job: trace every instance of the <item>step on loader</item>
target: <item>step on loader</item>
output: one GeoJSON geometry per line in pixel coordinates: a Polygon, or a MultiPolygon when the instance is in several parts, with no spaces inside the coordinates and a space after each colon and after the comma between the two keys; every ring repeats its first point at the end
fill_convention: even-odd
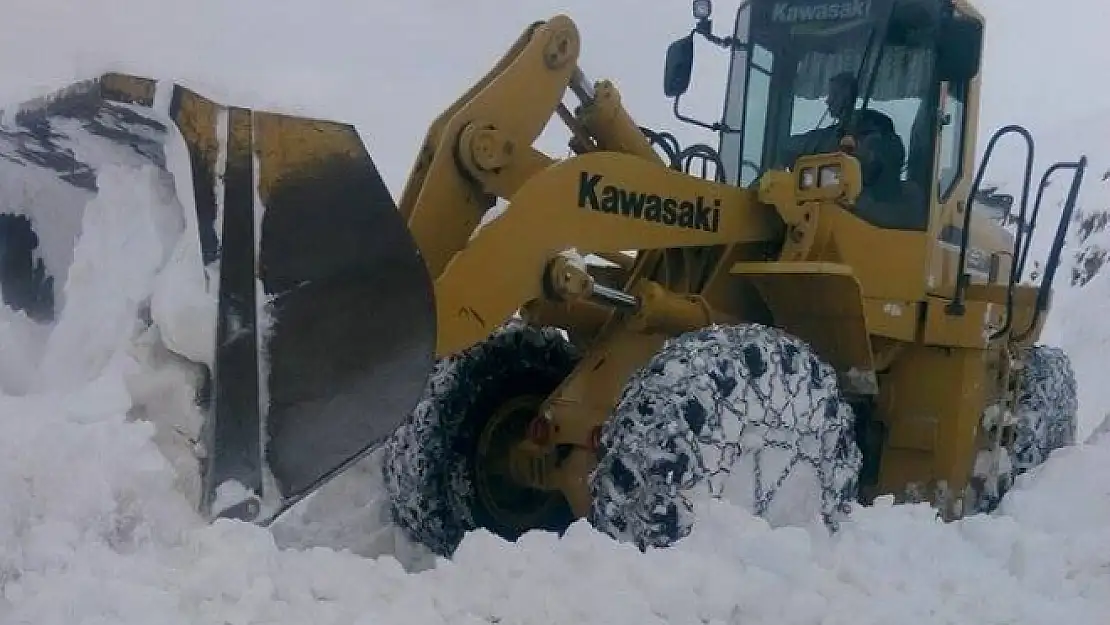
{"type": "MultiPolygon", "coordinates": [[[[446,557],[476,527],[513,539],[532,529],[561,531],[578,518],[643,549],[670,545],[690,533],[701,498],[724,498],[776,524],[819,521],[835,529],[856,502],[929,501],[944,520],[993,509],[1019,474],[1075,439],[1075,379],[1066,353],[1038,342],[1087,159],[1048,166],[1031,204],[1035,142],[1021,125],[998,129],[975,168],[984,17],[963,0],[753,0],[740,6],[732,36],[714,34],[710,1],[694,0],[695,26],[666,50],[662,84],[678,119],[715,134],[719,145],[682,145],[674,134],[637,125],[612,81],[589,81],[579,63],[584,46],[574,21],[563,14],[530,24],[489,72],[431,123],[396,206],[350,126],[219,106],[177,86],[155,134],[179,132],[189,149],[205,262],[220,264],[219,337],[210,374],[207,502],[228,482],[254,494],[225,513],[263,524],[371,448],[380,447],[392,518],[411,539],[446,557]],[[696,37],[731,56],[721,119],[700,121],[681,112],[690,84],[696,37]],[[977,208],[986,166],[1003,138],[1018,138],[1027,150],[1020,197],[1002,218],[977,208]],[[1039,284],[1024,279],[1044,190],[1060,172],[1072,178],[1039,284]],[[558,160],[532,147],[554,115],[567,127],[573,155],[558,160]],[[271,312],[256,316],[255,280],[271,312]]],[[[109,75],[78,115],[94,128],[153,105],[152,82],[109,75]]],[[[145,154],[151,116],[125,135],[145,154]]]]}

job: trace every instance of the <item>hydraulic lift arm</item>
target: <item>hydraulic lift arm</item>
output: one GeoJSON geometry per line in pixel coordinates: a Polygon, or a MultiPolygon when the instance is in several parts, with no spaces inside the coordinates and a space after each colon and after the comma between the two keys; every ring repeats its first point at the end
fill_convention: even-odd
{"type": "Polygon", "coordinates": [[[555,160],[531,147],[556,112],[573,134],[571,146],[578,154],[596,150],[618,151],[663,163],[651,145],[621,105],[618,92],[608,80],[591,85],[578,67],[581,36],[570,17],[560,15],[530,25],[491,70],[448,108],[430,126],[402,194],[399,209],[407,221],[433,277],[438,277],[452,256],[463,248],[497,198],[510,199],[524,183],[555,160]],[[573,115],[561,101],[569,86],[582,104],[573,115]]]}

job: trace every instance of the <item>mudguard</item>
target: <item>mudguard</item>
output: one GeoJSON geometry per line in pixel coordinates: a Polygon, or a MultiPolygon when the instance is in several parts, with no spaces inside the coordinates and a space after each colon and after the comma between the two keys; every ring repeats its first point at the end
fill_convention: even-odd
{"type": "Polygon", "coordinates": [[[183,141],[189,157],[188,171],[172,171],[174,185],[191,185],[203,265],[219,269],[216,337],[206,383],[198,402],[206,416],[203,439],[201,511],[211,517],[226,516],[265,523],[383,442],[415,407],[433,366],[436,332],[433,284],[415,242],[354,127],[345,124],[220,105],[180,86],[122,74],[107,74],[24,105],[0,120],[0,186],[40,181],[22,206],[0,206],[1,285],[8,306],[26,310],[47,324],[52,314],[54,283],[64,266],[47,267],[34,255],[36,233],[30,226],[37,211],[73,212],[79,224],[82,207],[96,191],[97,169],[74,143],[77,131],[111,141],[118,153],[114,156],[167,169],[166,141],[183,141]]]}

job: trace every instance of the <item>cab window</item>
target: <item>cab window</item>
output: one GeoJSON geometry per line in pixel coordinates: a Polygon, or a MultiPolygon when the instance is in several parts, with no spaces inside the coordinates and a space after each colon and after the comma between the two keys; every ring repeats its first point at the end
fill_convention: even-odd
{"type": "Polygon", "coordinates": [[[946,201],[951,195],[962,174],[962,154],[964,146],[964,137],[966,122],[966,96],[967,86],[963,83],[950,83],[941,103],[940,136],[940,146],[937,167],[937,192],[941,201],[946,201]]]}

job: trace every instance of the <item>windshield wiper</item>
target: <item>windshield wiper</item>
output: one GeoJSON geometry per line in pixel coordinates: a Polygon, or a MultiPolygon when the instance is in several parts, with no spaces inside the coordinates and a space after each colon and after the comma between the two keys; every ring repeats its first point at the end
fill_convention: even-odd
{"type": "MultiPolygon", "coordinates": [[[[866,86],[862,90],[863,101],[859,111],[867,108],[873,93],[879,67],[886,47],[884,43],[893,18],[895,2],[891,1],[887,13],[882,19],[877,21],[872,28],[857,71],[855,79],[857,86],[862,86],[865,72],[868,73],[866,86]],[[878,48],[874,53],[874,58],[870,65],[870,72],[867,72],[868,62],[872,60],[872,52],[877,44],[878,48]]],[[[855,121],[858,113],[853,102],[847,114],[839,120],[836,130],[838,136],[842,138],[855,121]]]]}

